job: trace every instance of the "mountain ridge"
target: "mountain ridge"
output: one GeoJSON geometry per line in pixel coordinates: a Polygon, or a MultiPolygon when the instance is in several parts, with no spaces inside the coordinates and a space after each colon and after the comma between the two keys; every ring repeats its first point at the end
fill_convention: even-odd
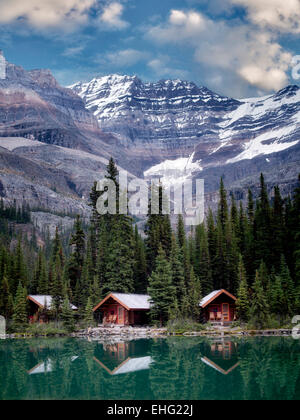
{"type": "Polygon", "coordinates": [[[244,199],[247,187],[257,184],[260,172],[266,172],[266,181],[273,185],[282,185],[285,196],[291,192],[300,171],[300,90],[298,86],[289,86],[274,94],[265,97],[240,100],[224,97],[194,83],[177,79],[144,84],[138,77],[113,75],[73,85],[71,89],[60,86],[49,70],[35,70],[27,71],[18,66],[7,63],[5,79],[0,79],[0,166],[1,196],[7,201],[15,199],[19,202],[27,201],[37,208],[44,208],[52,211],[78,213],[89,216],[87,201],[92,183],[103,176],[108,160],[112,155],[120,168],[128,171],[131,177],[149,178],[158,177],[169,184],[191,178],[205,178],[207,208],[215,205],[219,180],[222,175],[227,189],[235,191],[237,198],[244,199]]]}
{"type": "Polygon", "coordinates": [[[112,133],[120,139],[124,148],[132,151],[143,160],[138,176],[142,176],[153,167],[167,161],[193,157],[193,163],[199,163],[199,169],[220,166],[282,151],[297,145],[300,137],[300,88],[295,85],[290,85],[276,93],[264,97],[240,99],[227,98],[217,94],[204,87],[199,87],[194,83],[177,79],[143,83],[137,76],[109,75],[94,79],[90,82],[78,82],[70,87],[85,101],[87,109],[91,110],[97,119],[101,130],[112,133]]]}

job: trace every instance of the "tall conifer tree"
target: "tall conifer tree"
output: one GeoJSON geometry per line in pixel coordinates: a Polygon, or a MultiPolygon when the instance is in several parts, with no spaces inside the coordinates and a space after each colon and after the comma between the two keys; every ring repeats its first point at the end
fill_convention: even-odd
{"type": "Polygon", "coordinates": [[[170,309],[173,305],[176,298],[176,289],[172,283],[172,272],[170,264],[167,259],[164,251],[161,245],[158,251],[158,255],[156,259],[155,269],[150,277],[149,282],[148,292],[151,297],[152,304],[151,311],[151,316],[154,321],[159,321],[162,326],[168,319],[170,309]]]}

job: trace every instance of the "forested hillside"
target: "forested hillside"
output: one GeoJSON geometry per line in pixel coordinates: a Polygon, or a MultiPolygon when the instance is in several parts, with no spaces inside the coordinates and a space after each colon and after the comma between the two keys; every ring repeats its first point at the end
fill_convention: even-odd
{"type": "MultiPolygon", "coordinates": [[[[23,328],[27,321],[27,294],[52,295],[54,307],[48,308],[51,318],[70,321],[69,301],[78,306],[81,317],[90,323],[92,319],[92,309],[109,291],[129,293],[149,293],[154,301],[151,312],[153,320],[186,319],[201,320],[199,302],[201,298],[214,290],[223,288],[238,296],[238,309],[240,321],[249,322],[258,327],[268,326],[275,322],[282,324],[300,311],[300,183],[293,196],[283,200],[276,186],[273,199],[269,199],[263,175],[261,175],[260,198],[255,203],[250,189],[247,207],[238,206],[233,196],[228,195],[221,179],[219,207],[216,216],[210,211],[206,221],[186,234],[183,217],[179,216],[176,231],[172,230],[169,215],[148,215],[144,236],[140,234],[131,217],[123,215],[99,215],[96,210],[96,202],[101,193],[96,191],[96,184],[92,189],[90,199],[92,213],[89,228],[83,228],[81,218],[77,217],[67,250],[64,245],[58,228],[53,243],[39,247],[33,239],[30,244],[27,238],[21,237],[17,232],[16,222],[28,222],[29,212],[25,210],[5,209],[2,202],[0,210],[1,224],[0,281],[0,313],[12,321],[16,329],[23,328]]],[[[115,181],[117,185],[118,171],[112,158],[107,168],[107,177],[115,181]]]]}

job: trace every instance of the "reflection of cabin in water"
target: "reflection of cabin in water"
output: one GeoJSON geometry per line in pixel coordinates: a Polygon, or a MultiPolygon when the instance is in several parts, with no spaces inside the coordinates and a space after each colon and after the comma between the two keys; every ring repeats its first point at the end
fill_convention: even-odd
{"type": "Polygon", "coordinates": [[[148,313],[150,309],[150,296],[146,295],[132,294],[111,293],[93,309],[97,319],[105,325],[145,325],[148,321],[148,313]]]}
{"type": "MultiPolygon", "coordinates": [[[[48,295],[30,295],[26,298],[29,302],[29,322],[32,323],[47,323],[48,321],[48,317],[46,311],[51,309],[52,303],[52,297],[48,295]]],[[[77,307],[71,304],[71,308],[75,311],[77,310],[77,307]]]]}
{"type": "Polygon", "coordinates": [[[231,341],[227,341],[226,339],[218,339],[211,343],[210,349],[206,357],[201,358],[202,362],[224,375],[227,375],[233,371],[239,364],[237,350],[237,344],[231,341]]]}
{"type": "Polygon", "coordinates": [[[223,325],[228,324],[236,320],[236,302],[237,298],[227,291],[223,289],[214,291],[204,298],[202,300],[200,303],[200,307],[202,308],[203,312],[204,320],[213,324],[221,324],[223,325]]]}
{"type": "Polygon", "coordinates": [[[102,349],[95,352],[94,361],[109,374],[113,376],[121,374],[125,374],[149,369],[153,360],[150,356],[146,356],[143,350],[139,355],[139,344],[132,342],[116,342],[118,343],[103,344],[102,349]]]}
{"type": "MultiPolygon", "coordinates": [[[[30,375],[42,374],[51,373],[57,369],[62,367],[62,364],[57,362],[55,359],[47,358],[47,359],[39,363],[27,372],[30,375]]],[[[73,362],[78,359],[78,356],[74,356],[69,360],[73,363],[73,362]]]]}

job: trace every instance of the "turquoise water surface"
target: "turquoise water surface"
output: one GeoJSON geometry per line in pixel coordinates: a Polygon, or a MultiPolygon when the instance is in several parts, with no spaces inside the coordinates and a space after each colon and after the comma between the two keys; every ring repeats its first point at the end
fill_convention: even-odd
{"type": "Polygon", "coordinates": [[[296,400],[300,399],[300,342],[289,338],[206,339],[193,337],[189,338],[170,337],[165,339],[110,342],[105,344],[87,340],[69,339],[0,340],[0,399],[37,400],[44,399],[147,400],[200,400],[265,399],[296,400]]]}

